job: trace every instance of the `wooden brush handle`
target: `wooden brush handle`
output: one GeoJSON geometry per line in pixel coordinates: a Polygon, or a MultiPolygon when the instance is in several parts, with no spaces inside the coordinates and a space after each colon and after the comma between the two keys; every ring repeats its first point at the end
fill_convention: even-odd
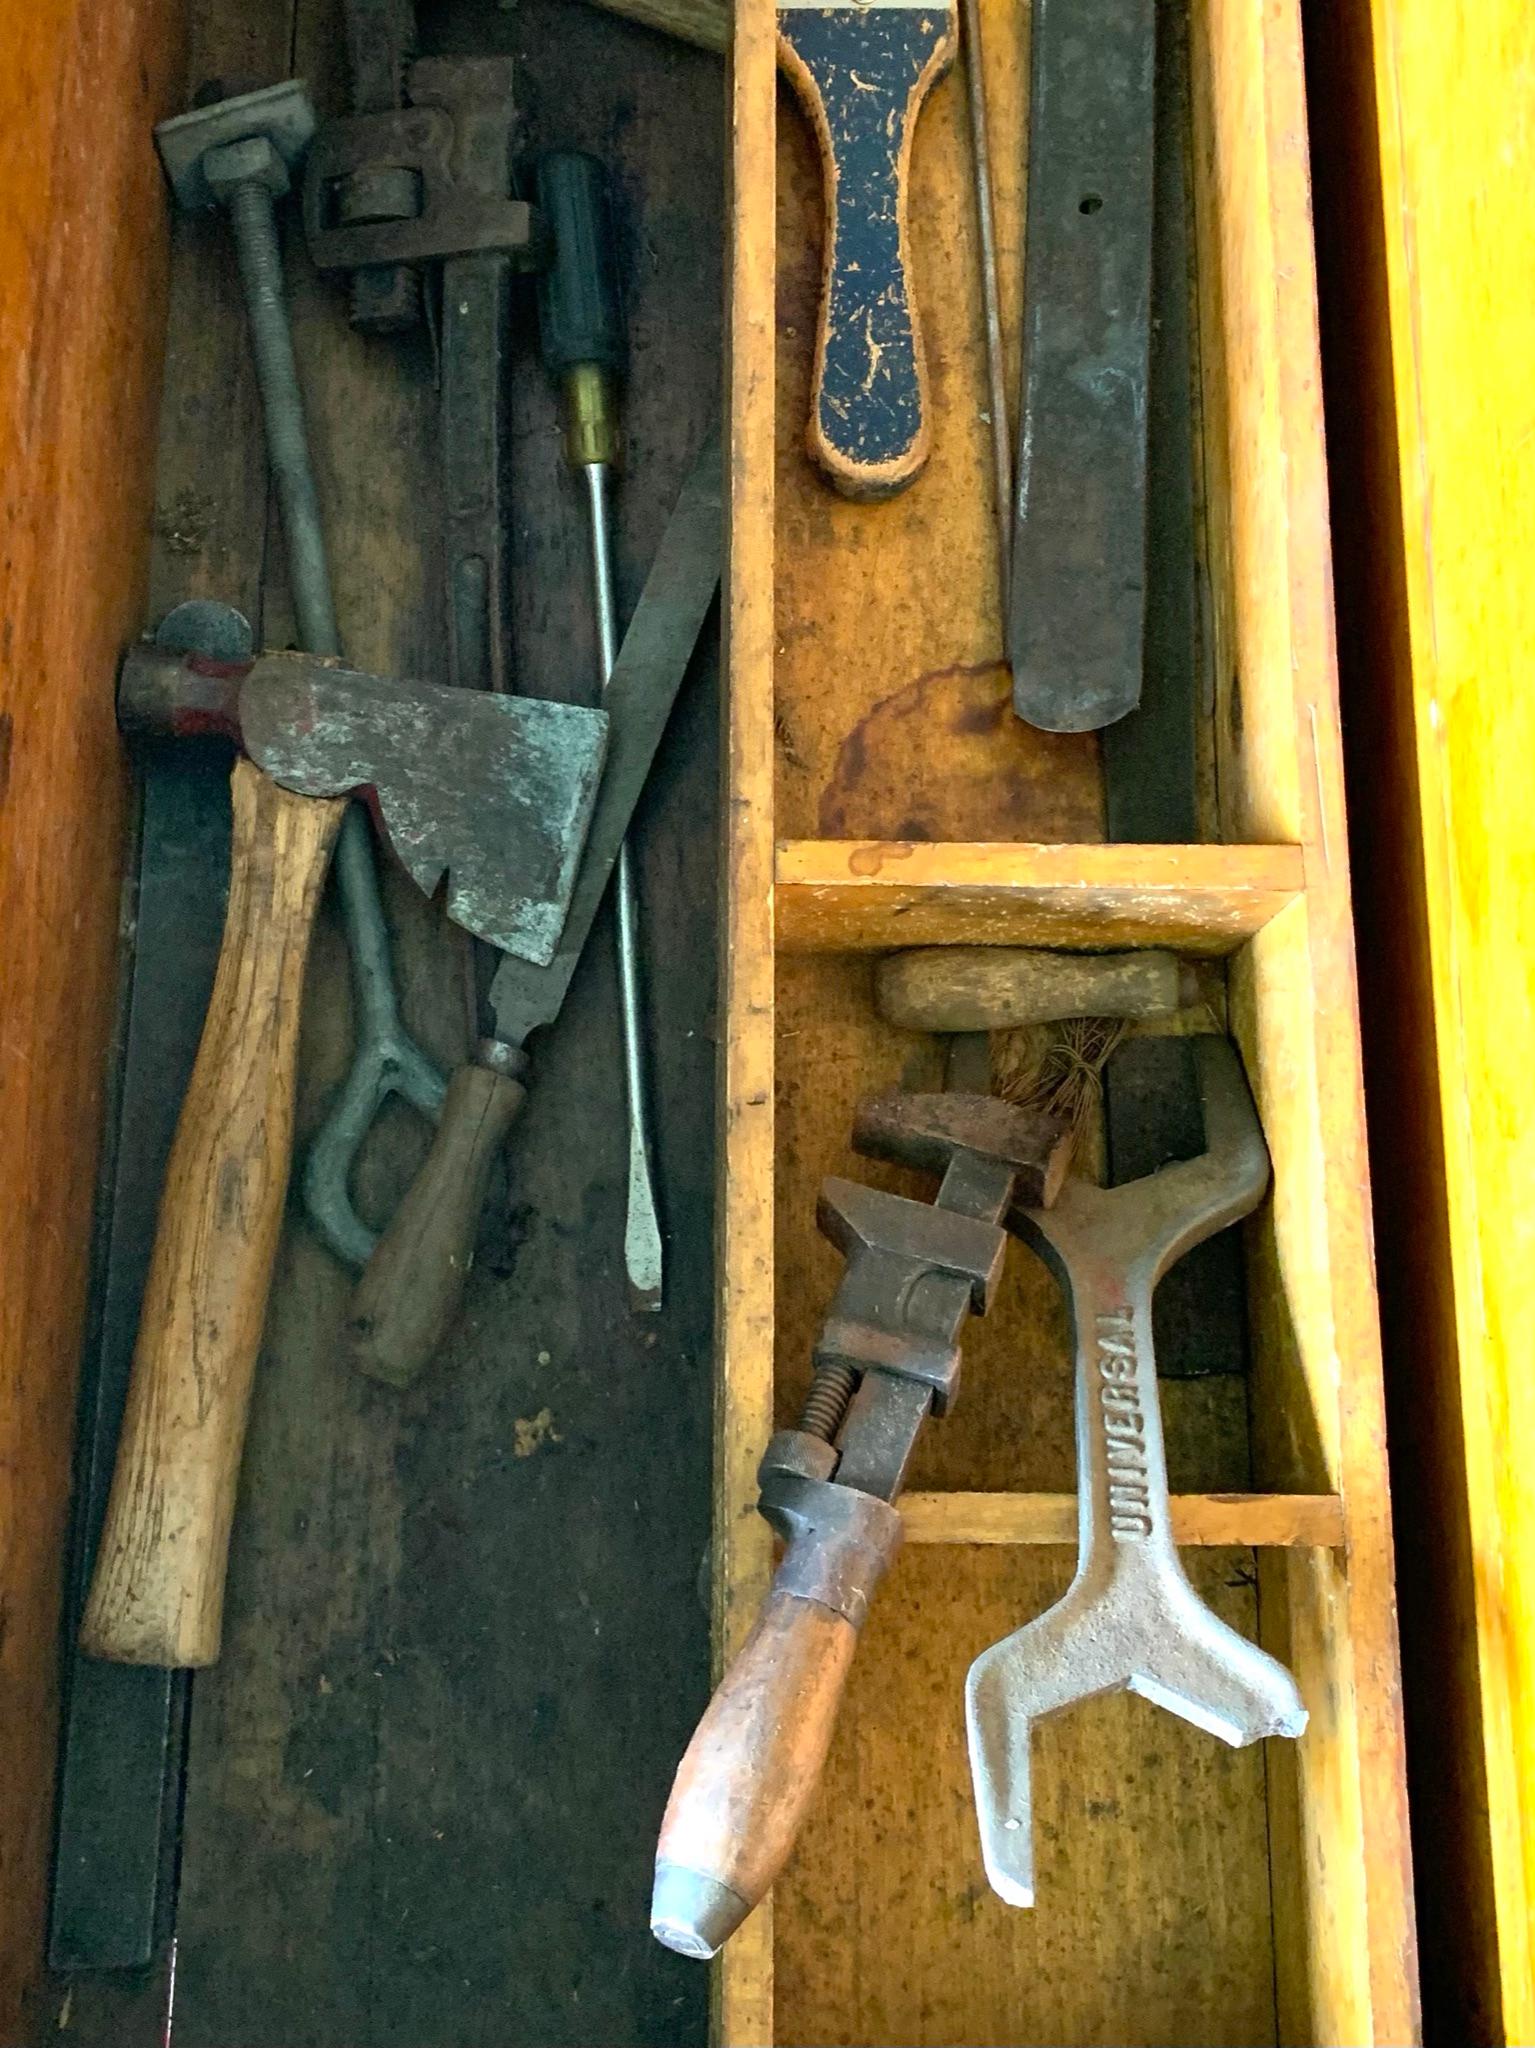
{"type": "Polygon", "coordinates": [[[1170,1015],[1198,998],[1194,971],[1168,952],[1146,950],[1115,955],[1075,955],[1028,949],[956,946],[923,948],[888,956],[877,968],[876,1004],[886,1021],[908,1029],[954,1033],[999,1030],[1076,1017],[1143,1018],[1170,1015]]]}
{"type": "Polygon", "coordinates": [[[410,1384],[434,1355],[456,1319],[473,1254],[475,1236],[491,1165],[527,1095],[520,1080],[478,1064],[466,1064],[451,1078],[428,1156],[380,1240],[353,1295],[346,1325],[346,1344],[353,1364],[366,1375],[401,1388],[410,1384]]]}
{"type": "Polygon", "coordinates": [[[858,1636],[852,1623],[820,1602],[775,1588],[705,1711],[679,1768],[662,1824],[651,1927],[660,1940],[686,1954],[711,1955],[767,1892],[785,1864],[818,1785],[858,1636]]]}
{"type": "Polygon", "coordinates": [[[89,1653],[126,1662],[171,1666],[207,1665],[218,1658],[230,1529],[254,1370],[281,1226],[291,1158],[295,1077],[303,976],[318,901],[345,801],[304,798],[283,790],[243,758],[232,774],[233,846],[229,902],[214,989],[167,1171],[109,1503],[80,1637],[89,1653]]]}
{"type": "Polygon", "coordinates": [[[780,5],[777,14],[779,60],[811,119],[820,148],[826,213],[824,276],[807,441],[810,453],[839,491],[858,498],[887,496],[909,484],[926,461],[930,440],[924,353],[909,279],[908,192],[912,130],[925,95],[951,64],[957,43],[957,13],[949,6],[857,5],[847,0],[830,6],[780,5]]]}

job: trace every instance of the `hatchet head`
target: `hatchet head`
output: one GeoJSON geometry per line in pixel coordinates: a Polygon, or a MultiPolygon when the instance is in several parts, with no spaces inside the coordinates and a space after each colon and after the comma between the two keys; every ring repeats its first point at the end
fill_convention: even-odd
{"type": "Polygon", "coordinates": [[[453,921],[504,951],[543,966],[553,958],[565,920],[603,767],[609,722],[602,710],[392,679],[352,670],[324,657],[285,651],[231,664],[142,644],[128,652],[119,678],[118,715],[123,730],[165,736],[219,735],[233,740],[273,781],[300,794],[321,797],[355,794],[370,798],[383,833],[414,880],[430,896],[447,876],[446,908],[453,921]]]}

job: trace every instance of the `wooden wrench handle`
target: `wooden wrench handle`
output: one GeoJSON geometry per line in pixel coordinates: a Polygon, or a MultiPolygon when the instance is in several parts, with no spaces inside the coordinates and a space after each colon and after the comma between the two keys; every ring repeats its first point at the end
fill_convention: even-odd
{"type": "Polygon", "coordinates": [[[282,1221],[292,1148],[295,1076],[303,976],[319,897],[346,801],[309,799],[283,790],[242,757],[232,774],[233,844],[229,902],[213,994],[169,1161],[110,1497],[80,1639],[88,1653],[121,1661],[168,1666],[207,1665],[218,1658],[230,1530],[253,1377],[282,1221]]]}
{"type": "Polygon", "coordinates": [[[807,1486],[776,1464],[771,1446],[763,1467],[763,1514],[788,1541],[762,1611],[707,1707],[677,1772],[658,1842],[651,1925],[658,1940],[680,1953],[701,1958],[714,1954],[770,1889],[793,1849],[802,1822],[814,1799],[869,1598],[901,1542],[899,1513],[885,1499],[812,1479],[807,1486]]]}
{"type": "Polygon", "coordinates": [[[925,94],[950,66],[957,44],[957,16],[953,5],[851,4],[780,4],[777,14],[779,62],[811,118],[821,154],[826,217],[824,275],[807,442],[810,453],[839,491],[856,498],[888,496],[911,482],[927,459],[930,439],[924,352],[909,276],[908,193],[912,133],[925,94]]]}
{"type": "Polygon", "coordinates": [[[850,1621],[819,1603],[775,1587],[701,1719],[677,1773],[659,1837],[651,1929],[663,1943],[687,1955],[711,1956],[769,1890],[784,1866],[817,1790],[859,1634],[850,1621]]]}

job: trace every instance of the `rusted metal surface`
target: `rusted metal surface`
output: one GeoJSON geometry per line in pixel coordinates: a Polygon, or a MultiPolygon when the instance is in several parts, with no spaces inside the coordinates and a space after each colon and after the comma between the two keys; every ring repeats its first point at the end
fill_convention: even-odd
{"type": "MultiPolygon", "coordinates": [[[[344,10],[353,113],[360,114],[398,111],[404,105],[405,70],[415,50],[416,29],[413,0],[349,0],[344,10]]],[[[352,278],[350,315],[353,326],[364,332],[383,334],[407,331],[419,323],[422,307],[420,273],[410,264],[392,263],[361,269],[352,278]]],[[[346,212],[353,218],[388,218],[392,212],[410,213],[415,205],[415,180],[409,172],[388,168],[370,178],[359,177],[346,197],[346,212]]]]}
{"type": "Polygon", "coordinates": [[[1023,393],[1016,484],[1009,641],[1016,711],[1031,724],[1054,733],[1098,730],[1133,710],[1141,696],[1145,605],[1147,404],[1154,176],[1156,0],[1037,0],[1032,15],[1023,393]]]}
{"type": "Polygon", "coordinates": [[[556,956],[607,751],[608,714],[600,710],[376,677],[300,653],[265,654],[251,664],[210,664],[139,645],[123,661],[118,713],[126,731],[219,733],[236,741],[275,782],[306,796],[369,793],[382,829],[408,872],[429,896],[447,876],[447,911],[452,920],[506,952],[545,966],[556,956]]]}
{"type": "Polygon", "coordinates": [[[787,1545],[758,1623],[715,1695],[681,1765],[661,1833],[651,1927],[663,1944],[700,1959],[712,1955],[745,1919],[787,1859],[825,1754],[856,1632],[901,1540],[895,1504],[924,1420],[945,1410],[959,1381],[961,1332],[971,1313],[984,1314],[995,1296],[1007,1240],[1003,1222],[1021,1198],[1049,1202],[1065,1169],[1066,1127],[1060,1121],[986,1095],[892,1095],[862,1106],[854,1125],[858,1150],[943,1175],[932,1204],[834,1178],[823,1184],[817,1222],[847,1261],[814,1350],[815,1378],[797,1429],[775,1434],[759,1468],[759,1510],[787,1545]],[[833,1663],[810,1647],[826,1635],[828,1615],[844,1628],[833,1663]],[[804,1674],[783,1697],[781,1673],[803,1655],[804,1674]]]}
{"type": "Polygon", "coordinates": [[[420,263],[484,252],[504,252],[521,268],[536,268],[543,254],[534,210],[523,200],[487,194],[464,184],[454,163],[458,134],[453,115],[443,105],[414,105],[394,112],[347,116],[325,125],[314,139],[307,158],[304,195],[305,230],[312,259],[319,270],[354,269],[389,263],[420,263]],[[346,220],[340,208],[349,180],[374,172],[382,164],[413,179],[418,209],[407,218],[346,220]]]}
{"type": "Polygon", "coordinates": [[[543,967],[510,954],[500,962],[490,993],[497,1039],[520,1047],[534,1030],[553,1021],[560,1010],[624,840],[632,816],[718,586],[723,540],[722,468],[719,438],[711,435],[677,501],[608,680],[604,701],[611,722],[607,761],[573,895],[555,956],[543,967]]]}

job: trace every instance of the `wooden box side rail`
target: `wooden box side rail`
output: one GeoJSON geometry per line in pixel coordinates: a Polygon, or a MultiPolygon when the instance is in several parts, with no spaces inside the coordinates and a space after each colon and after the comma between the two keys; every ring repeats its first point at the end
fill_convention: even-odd
{"type": "MultiPolygon", "coordinates": [[[[1202,1547],[1237,1546],[1256,1548],[1340,1548],[1346,1540],[1342,1501],[1333,1494],[1199,1494],[1173,1496],[1171,1524],[1179,1545],[1202,1547]]],[[[904,1496],[900,1505],[907,1543],[936,1544],[1071,1545],[1077,1542],[1077,1497],[1068,1493],[914,1492],[904,1496]]]]}
{"type": "Polygon", "coordinates": [[[118,948],[124,780],[111,691],[120,647],[141,630],[165,302],[168,218],[150,132],[181,88],[185,10],[178,0],[126,0],[114,7],[7,7],[0,32],[0,171],[8,201],[0,220],[0,363],[0,516],[6,535],[0,594],[5,633],[0,669],[0,892],[6,1085],[0,1100],[0,1174],[7,1205],[7,1262],[0,1322],[0,1591],[0,1758],[0,2040],[18,2039],[21,1995],[40,1967],[52,1798],[60,1599],[75,1416],[76,1373],[118,948]]]}
{"type": "MultiPolygon", "coordinates": [[[[749,0],[737,8],[727,87],[730,134],[726,217],[730,223],[726,310],[726,566],[723,597],[723,672],[727,679],[721,753],[723,849],[719,987],[717,1274],[713,1643],[717,1677],[746,1637],[772,1575],[772,1545],[767,1527],[752,1509],[757,1463],[772,1428],[774,1079],[773,798],[774,377],[776,25],[768,0],[749,0]]],[[[713,1976],[712,2033],[720,2042],[771,2042],[773,2038],[773,1904],[770,1896],[731,1942],[713,1976]]]]}
{"type": "Polygon", "coordinates": [[[779,843],[775,865],[775,923],[780,951],[861,951],[946,943],[1032,945],[1068,949],[1166,945],[1186,953],[1229,954],[1297,898],[1303,887],[1303,858],[1297,846],[948,844],[904,841],[856,842],[790,840],[779,843]]]}
{"type": "Polygon", "coordinates": [[[1271,1145],[1275,1192],[1254,1259],[1254,1466],[1266,1484],[1334,1487],[1347,1503],[1348,1552],[1287,1552],[1261,1569],[1267,1612],[1282,1608],[1286,1645],[1304,1695],[1336,1703],[1270,1776],[1272,1837],[1287,1880],[1274,1886],[1280,2035],[1398,2042],[1417,2038],[1419,2018],[1380,1343],[1373,1271],[1339,718],[1299,0],[1243,9],[1197,0],[1191,10],[1198,311],[1204,386],[1205,555],[1210,579],[1220,798],[1228,836],[1296,840],[1305,848],[1307,895],[1258,933],[1233,965],[1231,1012],[1271,1145]]]}

